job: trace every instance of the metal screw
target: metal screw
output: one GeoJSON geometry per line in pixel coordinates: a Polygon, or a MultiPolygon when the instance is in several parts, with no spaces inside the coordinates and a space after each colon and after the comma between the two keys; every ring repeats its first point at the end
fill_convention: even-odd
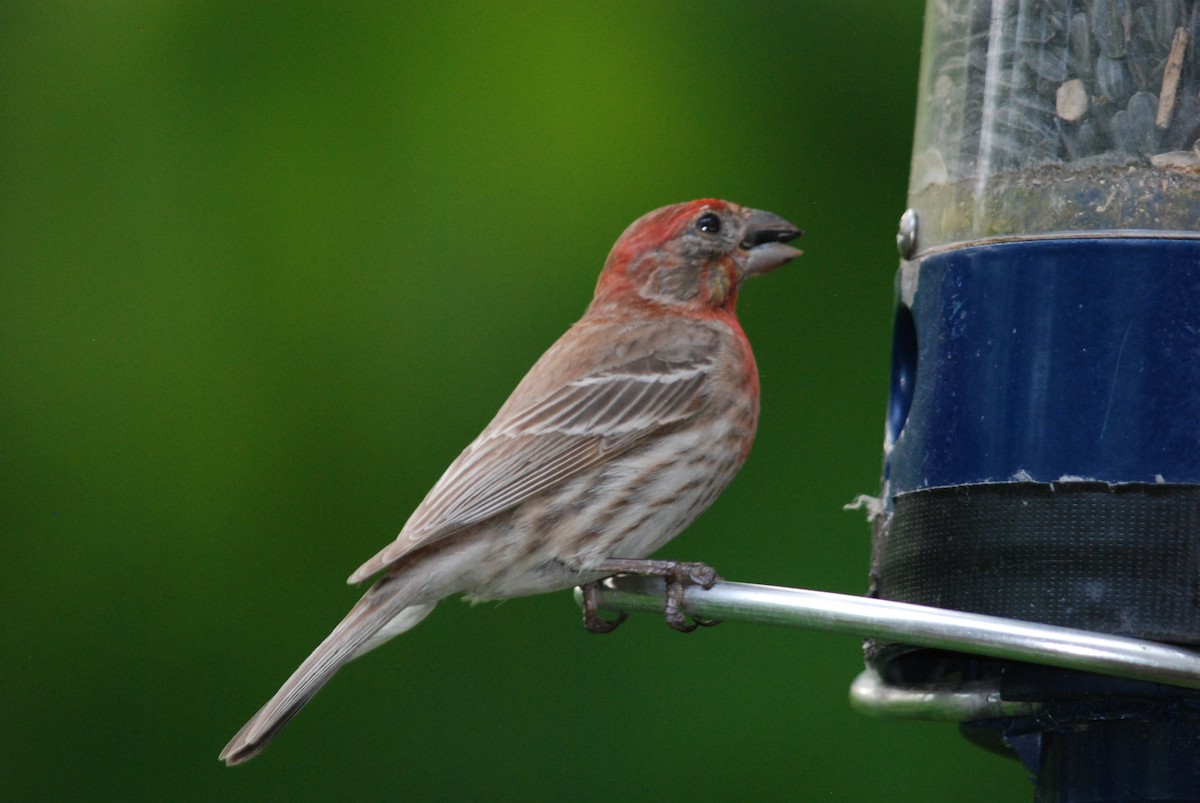
{"type": "Polygon", "coordinates": [[[906,260],[911,259],[915,252],[917,240],[917,212],[910,207],[902,215],[899,222],[899,228],[896,237],[897,248],[901,257],[906,260]]]}

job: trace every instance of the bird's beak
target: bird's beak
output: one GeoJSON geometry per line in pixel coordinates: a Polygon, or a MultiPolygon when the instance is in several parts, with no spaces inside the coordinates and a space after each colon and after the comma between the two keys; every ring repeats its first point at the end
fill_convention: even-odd
{"type": "Polygon", "coordinates": [[[781,217],[765,211],[752,210],[746,221],[741,247],[747,251],[748,257],[745,267],[745,276],[767,273],[801,255],[802,251],[785,244],[804,234],[796,226],[781,217]]]}

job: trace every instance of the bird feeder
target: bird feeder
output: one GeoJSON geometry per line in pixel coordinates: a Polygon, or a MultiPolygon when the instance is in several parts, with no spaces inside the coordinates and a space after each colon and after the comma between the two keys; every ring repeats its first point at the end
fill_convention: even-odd
{"type": "MultiPolygon", "coordinates": [[[[901,218],[890,397],[886,428],[880,513],[875,519],[870,594],[876,598],[1172,645],[1200,645],[1200,122],[1200,3],[1188,0],[928,0],[907,211],[901,218]]],[[[980,705],[957,715],[970,739],[1021,758],[1037,779],[1040,800],[1192,799],[1200,794],[1200,692],[1176,687],[996,658],[878,638],[867,645],[871,682],[860,688],[859,706],[880,713],[902,698],[907,716],[947,710],[947,701],[974,694],[980,705]]]]}

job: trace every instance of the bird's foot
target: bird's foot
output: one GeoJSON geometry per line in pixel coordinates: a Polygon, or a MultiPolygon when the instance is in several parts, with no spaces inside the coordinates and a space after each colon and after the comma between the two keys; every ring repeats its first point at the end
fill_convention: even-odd
{"type": "MultiPolygon", "coordinates": [[[[712,587],[720,578],[715,569],[704,563],[667,560],[614,559],[604,560],[596,569],[606,572],[660,576],[666,581],[667,595],[664,614],[667,625],[680,632],[691,632],[700,626],[709,627],[716,625],[719,621],[694,618],[690,623],[683,607],[685,590],[688,586],[695,585],[707,590],[712,587]]],[[[621,618],[612,623],[607,629],[593,632],[608,632],[616,627],[625,618],[623,613],[621,618]]],[[[588,588],[584,586],[585,610],[585,623],[589,622],[587,612],[588,588]]],[[[600,620],[605,625],[611,624],[600,620]]]]}
{"type": "Polygon", "coordinates": [[[581,586],[583,599],[582,608],[585,628],[591,633],[602,634],[612,632],[628,617],[627,613],[622,612],[614,619],[609,620],[601,617],[598,610],[597,592],[599,585],[604,580],[599,580],[581,586]]]}

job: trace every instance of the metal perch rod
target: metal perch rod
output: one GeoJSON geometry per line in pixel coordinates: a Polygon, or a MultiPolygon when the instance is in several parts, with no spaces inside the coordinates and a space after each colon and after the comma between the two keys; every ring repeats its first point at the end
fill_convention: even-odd
{"type": "MultiPolygon", "coordinates": [[[[835,593],[725,581],[719,581],[708,591],[693,585],[684,591],[684,612],[699,619],[765,624],[836,633],[912,645],[1008,659],[1196,689],[1200,689],[1200,653],[1162,643],[1017,620],[835,593]]],[[[596,600],[600,609],[620,613],[663,613],[666,592],[663,578],[620,575],[605,580],[596,600]]],[[[583,596],[577,588],[576,601],[581,602],[583,596]]]]}

